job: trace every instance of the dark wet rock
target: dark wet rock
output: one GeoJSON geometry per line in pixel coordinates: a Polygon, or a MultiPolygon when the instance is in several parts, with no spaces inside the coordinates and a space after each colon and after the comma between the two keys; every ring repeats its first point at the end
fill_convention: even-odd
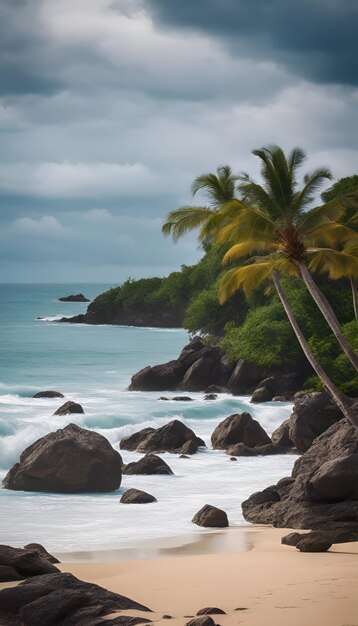
{"type": "Polygon", "coordinates": [[[276,485],[254,494],[241,504],[245,520],[255,523],[291,528],[314,529],[333,532],[339,529],[340,533],[347,532],[346,536],[351,536],[351,528],[358,528],[358,499],[357,494],[358,476],[357,472],[358,454],[358,443],[357,430],[345,419],[341,419],[315,439],[312,445],[295,463],[291,477],[280,480],[276,485]]]}
{"type": "Polygon", "coordinates": [[[249,413],[245,412],[240,414],[234,414],[228,417],[218,425],[212,434],[211,438],[212,444],[214,449],[227,449],[234,444],[243,443],[247,446],[252,448],[272,443],[267,434],[258,422],[252,418],[249,413]]]}
{"type": "Polygon", "coordinates": [[[175,389],[190,391],[201,391],[213,384],[226,384],[232,370],[227,364],[220,348],[205,345],[200,338],[195,337],[189,344],[185,346],[177,359],[151,367],[147,366],[132,376],[129,390],[150,391],[167,391],[175,389]]]}
{"type": "Polygon", "coordinates": [[[162,619],[173,619],[173,616],[168,614],[164,614],[162,617],[162,619]]]}
{"type": "Polygon", "coordinates": [[[13,581],[22,580],[24,576],[21,576],[13,567],[6,565],[4,565],[0,564],[0,583],[3,582],[9,582],[13,581]]]}
{"type": "Polygon", "coordinates": [[[242,443],[239,443],[229,447],[226,451],[227,454],[233,456],[266,456],[270,455],[283,454],[287,453],[287,449],[277,445],[273,444],[267,444],[263,446],[255,447],[249,447],[242,443]]]}
{"type": "Polygon", "coordinates": [[[224,615],[226,614],[225,611],[219,608],[215,607],[206,607],[201,609],[195,614],[198,615],[214,615],[219,614],[224,615]]]}
{"type": "Polygon", "coordinates": [[[279,395],[278,396],[274,396],[272,399],[272,401],[279,402],[287,402],[291,399],[287,396],[279,395]]]}
{"type": "Polygon", "coordinates": [[[32,397],[34,398],[62,398],[65,396],[61,393],[56,391],[48,390],[46,391],[41,391],[37,393],[32,397]]]}
{"type": "Polygon", "coordinates": [[[191,522],[199,526],[206,527],[225,527],[229,526],[229,524],[226,512],[214,506],[206,504],[196,513],[191,522]]]}
{"type": "Polygon", "coordinates": [[[9,567],[16,571],[21,577],[36,576],[44,574],[49,574],[58,572],[57,568],[45,558],[36,550],[17,548],[5,545],[0,545],[0,565],[9,567]]]}
{"type": "Polygon", "coordinates": [[[59,301],[64,302],[87,302],[91,301],[87,298],[81,293],[80,294],[65,296],[58,298],[59,301]]]}
{"type": "Polygon", "coordinates": [[[171,400],[176,401],[182,402],[193,401],[193,399],[191,397],[187,396],[176,396],[172,398],[171,399],[171,400]]]}
{"type": "Polygon", "coordinates": [[[290,418],[289,436],[298,451],[302,453],[309,449],[316,437],[317,437],[331,426],[344,417],[337,406],[326,392],[317,392],[311,394],[295,397],[293,413],[290,418]]]}
{"type": "Polygon", "coordinates": [[[157,399],[160,401],[169,401],[169,398],[167,397],[162,396],[157,399]]]}
{"type": "Polygon", "coordinates": [[[233,610],[235,611],[245,611],[249,609],[246,607],[238,607],[233,610]]]}
{"type": "Polygon", "coordinates": [[[227,383],[228,388],[234,395],[243,395],[251,393],[256,387],[259,382],[263,377],[264,371],[260,368],[241,359],[237,363],[227,383]]]}
{"type": "Polygon", "coordinates": [[[227,387],[214,384],[210,385],[204,390],[205,394],[209,394],[214,393],[214,394],[225,393],[230,393],[229,389],[227,387]]]}
{"type": "Polygon", "coordinates": [[[273,444],[281,446],[288,448],[292,448],[295,446],[289,436],[290,426],[290,419],[287,419],[272,433],[271,438],[273,444]]]}
{"type": "Polygon", "coordinates": [[[215,623],[213,619],[208,615],[201,615],[203,616],[198,616],[188,622],[187,622],[186,626],[215,626],[215,623]]]}
{"type": "Polygon", "coordinates": [[[286,535],[281,538],[281,544],[289,546],[295,547],[299,541],[303,539],[303,534],[301,533],[293,532],[286,535]]]}
{"type": "Polygon", "coordinates": [[[106,438],[95,432],[83,429],[74,424],[70,424],[64,428],[48,434],[31,445],[22,453],[19,463],[15,464],[5,477],[3,484],[5,488],[14,490],[65,493],[105,492],[115,490],[120,486],[122,461],[120,454],[114,450],[106,438]]]}
{"type": "Polygon", "coordinates": [[[131,488],[124,493],[120,500],[121,503],[130,504],[143,504],[148,503],[157,502],[156,498],[150,494],[146,492],[133,488],[131,488]]]}
{"type": "Polygon", "coordinates": [[[155,474],[166,475],[170,475],[174,473],[169,466],[164,460],[157,456],[153,454],[148,454],[137,462],[128,463],[123,470],[123,474],[130,475],[140,474],[151,475],[155,474]]]}
{"type": "Polygon", "coordinates": [[[186,459],[190,459],[190,456],[184,454],[180,454],[179,458],[186,459]]]}
{"type": "Polygon", "coordinates": [[[120,441],[120,449],[128,450],[129,451],[136,451],[140,444],[145,441],[148,436],[156,430],[152,427],[148,427],[134,433],[128,437],[124,438],[120,441]]]}
{"type": "Polygon", "coordinates": [[[120,445],[120,449],[131,450],[136,450],[142,452],[170,452],[188,454],[194,454],[197,450],[198,446],[205,445],[195,434],[191,429],[186,426],[179,420],[173,420],[164,426],[157,429],[144,429],[127,438],[121,440],[120,445]]]}
{"type": "Polygon", "coordinates": [[[36,551],[40,556],[51,563],[55,564],[60,562],[57,558],[50,554],[41,544],[35,543],[31,543],[26,545],[25,544],[24,549],[27,550],[36,551]]]}
{"type": "Polygon", "coordinates": [[[65,403],[55,411],[53,415],[66,416],[64,415],[73,414],[84,414],[84,411],[81,405],[72,401],[69,401],[65,403]]]}
{"type": "Polygon", "coordinates": [[[267,387],[263,386],[262,387],[258,387],[254,392],[251,398],[250,402],[253,403],[258,403],[270,401],[272,398],[272,393],[267,387]]]}
{"type": "Polygon", "coordinates": [[[138,624],[152,623],[152,620],[142,617],[137,617],[126,615],[122,615],[112,619],[108,619],[102,620],[94,625],[92,626],[135,626],[138,624]]]}
{"type": "Polygon", "coordinates": [[[235,457],[230,457],[229,461],[230,460],[231,461],[235,461],[239,460],[235,457]]]}
{"type": "Polygon", "coordinates": [[[210,401],[218,399],[217,398],[217,394],[215,393],[209,393],[204,396],[204,400],[206,401],[210,401]]]}
{"type": "Polygon", "coordinates": [[[148,608],[126,597],[109,591],[97,585],[81,581],[71,574],[59,572],[40,576],[27,580],[14,587],[4,589],[0,591],[0,617],[8,625],[18,623],[24,626],[51,626],[58,623],[69,626],[80,624],[79,617],[81,612],[77,610],[84,606],[87,610],[87,622],[81,621],[83,625],[90,624],[89,617],[92,613],[89,609],[93,607],[92,615],[107,615],[117,611],[129,609],[144,611],[149,611],[148,608]],[[75,614],[77,622],[73,620],[75,614]]]}
{"type": "Polygon", "coordinates": [[[329,550],[332,545],[332,543],[328,541],[323,538],[312,538],[309,533],[306,537],[297,542],[296,547],[299,551],[304,552],[325,552],[329,550]]]}

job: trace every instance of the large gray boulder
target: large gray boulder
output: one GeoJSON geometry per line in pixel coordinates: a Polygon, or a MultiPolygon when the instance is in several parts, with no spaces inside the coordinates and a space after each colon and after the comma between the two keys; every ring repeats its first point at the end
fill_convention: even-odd
{"type": "Polygon", "coordinates": [[[218,425],[212,434],[211,439],[212,445],[214,449],[227,449],[236,444],[242,443],[251,448],[258,446],[263,446],[267,444],[271,444],[270,438],[258,422],[252,418],[249,413],[245,412],[239,414],[234,414],[228,417],[218,425]]]}
{"type": "Polygon", "coordinates": [[[245,359],[240,359],[235,366],[227,383],[227,386],[232,393],[236,395],[243,395],[251,393],[257,386],[260,380],[262,380],[264,372],[263,369],[244,360],[245,359]]]}
{"type": "Polygon", "coordinates": [[[84,411],[81,405],[72,401],[68,401],[62,405],[55,411],[53,415],[66,416],[64,415],[73,414],[84,414],[84,411]]]}
{"type": "Polygon", "coordinates": [[[326,392],[318,392],[294,398],[294,408],[289,423],[289,437],[300,454],[309,449],[315,439],[332,425],[343,418],[341,411],[326,392]]]}
{"type": "Polygon", "coordinates": [[[327,530],[339,528],[341,532],[351,528],[356,528],[356,539],[358,539],[358,441],[357,430],[345,419],[341,419],[314,440],[313,444],[295,463],[291,477],[280,480],[277,484],[254,494],[242,503],[242,510],[246,520],[253,523],[268,524],[278,527],[327,530]]]}
{"type": "Polygon", "coordinates": [[[122,460],[120,454],[114,450],[108,440],[98,433],[81,428],[74,424],[70,424],[64,428],[52,432],[38,440],[27,448],[20,457],[20,462],[14,465],[6,476],[3,482],[4,487],[8,489],[26,491],[69,493],[106,492],[118,489],[121,483],[121,476],[122,460]]]}
{"type": "Polygon", "coordinates": [[[58,570],[48,557],[54,558],[45,551],[46,555],[40,553],[39,549],[34,549],[29,547],[21,548],[17,548],[5,545],[0,545],[0,565],[11,568],[15,571],[18,577],[29,577],[59,572],[58,570]]]}
{"type": "Polygon", "coordinates": [[[196,436],[194,432],[179,420],[173,420],[159,429],[146,428],[126,438],[122,439],[120,443],[120,448],[126,450],[136,450],[142,452],[169,452],[183,454],[192,454],[196,452],[199,446],[205,445],[203,441],[196,436]]]}

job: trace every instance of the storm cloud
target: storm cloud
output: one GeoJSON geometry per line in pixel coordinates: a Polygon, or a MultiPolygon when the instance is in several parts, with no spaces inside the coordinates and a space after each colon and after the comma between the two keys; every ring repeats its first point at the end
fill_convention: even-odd
{"type": "Polygon", "coordinates": [[[327,164],[336,178],[357,172],[358,91],[356,87],[354,22],[357,12],[356,3],[345,0],[313,0],[309,2],[218,0],[196,1],[142,0],[3,0],[0,7],[0,131],[2,148],[0,158],[0,281],[38,280],[119,282],[129,276],[162,275],[184,263],[196,262],[200,255],[193,235],[176,245],[161,236],[161,224],[166,212],[190,200],[190,183],[195,176],[228,162],[235,170],[245,170],[258,176],[258,165],[250,150],[269,143],[280,143],[286,150],[300,144],[309,154],[307,169],[327,164]]]}

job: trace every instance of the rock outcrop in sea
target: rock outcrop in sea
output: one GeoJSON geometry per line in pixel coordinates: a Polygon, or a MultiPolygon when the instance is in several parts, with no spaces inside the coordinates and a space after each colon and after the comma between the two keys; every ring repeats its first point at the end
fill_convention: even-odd
{"type": "Polygon", "coordinates": [[[149,453],[171,452],[181,454],[193,454],[197,451],[199,446],[205,446],[205,442],[194,434],[194,432],[179,420],[173,420],[162,427],[155,429],[150,427],[141,430],[128,437],[121,440],[119,449],[149,453]]]}
{"type": "MultiPolygon", "coordinates": [[[[260,524],[270,524],[277,527],[283,527],[309,529],[338,529],[343,532],[352,530],[352,535],[358,540],[358,443],[357,430],[345,419],[340,419],[315,439],[310,447],[295,463],[291,477],[281,479],[278,483],[252,495],[242,503],[243,515],[247,521],[260,524]]],[[[354,408],[358,409],[357,403],[354,408]]]]}
{"type": "Polygon", "coordinates": [[[81,293],[79,294],[59,297],[58,300],[62,302],[89,302],[91,301],[87,298],[81,293]]]}

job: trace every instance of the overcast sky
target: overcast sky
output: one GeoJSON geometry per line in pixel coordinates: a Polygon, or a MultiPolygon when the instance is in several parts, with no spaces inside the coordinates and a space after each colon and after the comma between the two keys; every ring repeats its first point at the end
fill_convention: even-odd
{"type": "Polygon", "coordinates": [[[175,245],[161,236],[161,224],[166,212],[190,201],[191,179],[224,163],[258,176],[257,160],[249,152],[263,145],[277,143],[288,150],[299,144],[308,153],[307,171],[318,165],[329,166],[336,178],[358,172],[358,109],[357,36],[358,2],[354,0],[110,0],[0,0],[0,123],[1,143],[0,168],[0,282],[120,282],[129,277],[161,275],[200,258],[194,235],[175,245]]]}

